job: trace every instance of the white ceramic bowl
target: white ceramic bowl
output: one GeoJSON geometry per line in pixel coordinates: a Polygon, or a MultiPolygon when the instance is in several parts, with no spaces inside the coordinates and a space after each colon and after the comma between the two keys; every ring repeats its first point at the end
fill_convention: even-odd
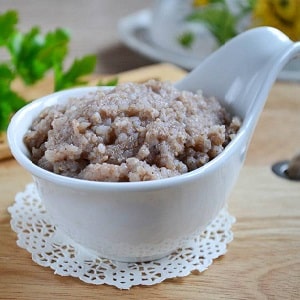
{"type": "Polygon", "coordinates": [[[204,166],[186,174],[170,178],[145,182],[114,183],[96,182],[65,177],[45,170],[32,163],[27,149],[23,142],[23,137],[33,121],[46,106],[62,103],[71,97],[81,96],[91,91],[94,91],[100,87],[87,87],[68,90],[52,94],[32,102],[17,112],[12,119],[8,129],[8,140],[12,153],[16,159],[26,170],[32,174],[40,196],[54,224],[71,238],[85,247],[97,251],[101,256],[122,261],[143,261],[163,257],[178,247],[182,246],[187,238],[202,230],[213,220],[224,205],[241,168],[245,152],[246,138],[241,129],[236,139],[228,145],[220,155],[204,166]]]}

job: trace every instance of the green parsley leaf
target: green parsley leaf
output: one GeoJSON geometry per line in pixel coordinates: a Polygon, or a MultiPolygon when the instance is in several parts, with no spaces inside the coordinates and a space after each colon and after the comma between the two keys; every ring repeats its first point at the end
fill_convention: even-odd
{"type": "Polygon", "coordinates": [[[6,90],[1,90],[0,93],[0,132],[5,131],[10,121],[10,119],[13,114],[27,103],[25,100],[16,93],[8,89],[6,90]],[[5,101],[8,100],[9,98],[9,101],[5,101]]]}
{"type": "Polygon", "coordinates": [[[0,64],[0,132],[5,130],[9,124],[10,118],[14,112],[15,112],[25,105],[27,102],[15,92],[10,89],[11,84],[14,78],[14,75],[10,68],[7,64],[0,64]]]}
{"type": "Polygon", "coordinates": [[[17,29],[18,19],[18,12],[11,10],[0,15],[0,47],[7,52],[10,57],[8,61],[4,62],[0,62],[0,131],[5,131],[8,125],[11,116],[19,109],[28,102],[20,96],[13,89],[13,81],[18,78],[22,80],[26,85],[31,85],[44,78],[51,70],[54,74],[55,90],[56,91],[74,86],[86,84],[82,77],[93,72],[96,65],[96,56],[92,55],[88,55],[80,59],[76,59],[68,70],[64,72],[63,69],[64,61],[68,53],[68,49],[70,38],[69,32],[65,29],[59,28],[50,33],[42,34],[39,26],[32,27],[26,34],[17,29]]]}
{"type": "MultiPolygon", "coordinates": [[[[239,8],[234,12],[232,11],[229,4],[227,0],[211,0],[207,2],[209,3],[193,11],[186,19],[189,22],[199,22],[205,25],[208,30],[212,33],[219,45],[223,44],[233,37],[238,34],[237,30],[238,24],[242,19],[252,11],[255,5],[256,0],[235,1],[236,8],[239,8]]],[[[190,46],[194,41],[189,39],[189,36],[183,38],[178,40],[182,46],[186,47],[186,45],[190,46]]]]}
{"type": "Polygon", "coordinates": [[[10,85],[12,81],[15,77],[15,76],[10,67],[7,63],[4,63],[0,64],[0,90],[7,89],[10,85]]]}
{"type": "Polygon", "coordinates": [[[181,34],[178,38],[178,42],[185,48],[191,48],[192,44],[194,43],[195,37],[194,33],[189,31],[187,32],[185,32],[181,34]]]}
{"type": "Polygon", "coordinates": [[[54,66],[55,78],[55,91],[56,91],[72,87],[72,86],[85,84],[88,83],[80,78],[83,76],[92,73],[96,65],[96,59],[97,59],[95,55],[87,55],[80,59],[76,59],[67,71],[63,73],[63,68],[62,64],[58,63],[54,66]]]}
{"type": "Polygon", "coordinates": [[[10,37],[16,30],[16,25],[18,22],[18,16],[16,12],[17,11],[14,11],[10,10],[0,16],[0,29],[1,27],[0,34],[0,46],[5,45],[10,37]]]}
{"type": "Polygon", "coordinates": [[[44,77],[46,73],[51,69],[55,61],[62,61],[66,55],[68,50],[67,46],[69,41],[69,36],[67,32],[61,29],[57,29],[55,32],[50,32],[45,36],[41,36],[39,27],[33,27],[28,33],[24,34],[18,32],[12,35],[11,39],[8,45],[12,60],[18,74],[24,81],[27,85],[33,84],[44,77]]]}
{"type": "Polygon", "coordinates": [[[237,20],[236,16],[231,13],[226,5],[209,5],[195,12],[188,16],[187,20],[195,22],[201,22],[205,24],[208,29],[213,35],[216,39],[220,46],[237,34],[236,28],[237,20]]]}

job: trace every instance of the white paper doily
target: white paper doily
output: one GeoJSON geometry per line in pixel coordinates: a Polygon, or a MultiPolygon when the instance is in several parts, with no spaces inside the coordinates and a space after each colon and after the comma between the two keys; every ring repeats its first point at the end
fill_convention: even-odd
{"type": "Polygon", "coordinates": [[[233,238],[231,227],[235,220],[228,212],[226,207],[221,211],[217,217],[206,229],[202,234],[188,241],[185,247],[178,249],[168,256],[158,260],[140,263],[123,263],[99,257],[96,253],[86,249],[69,238],[51,224],[46,211],[37,193],[35,185],[32,183],[27,185],[24,191],[16,195],[15,202],[8,210],[11,215],[11,227],[18,235],[17,245],[32,254],[33,261],[42,266],[52,268],[55,274],[76,277],[87,283],[94,284],[106,284],[115,286],[121,289],[127,289],[136,285],[151,285],[159,283],[166,279],[186,276],[196,270],[201,272],[207,269],[212,263],[214,259],[226,253],[227,244],[231,242],[233,238]]]}

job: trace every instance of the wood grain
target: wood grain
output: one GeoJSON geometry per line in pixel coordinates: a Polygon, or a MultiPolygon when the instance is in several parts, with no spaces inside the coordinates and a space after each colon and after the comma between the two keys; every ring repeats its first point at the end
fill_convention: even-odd
{"type": "MultiPolygon", "coordinates": [[[[276,83],[272,89],[267,103],[259,121],[252,140],[244,167],[229,200],[229,211],[238,219],[233,227],[234,241],[230,243],[227,254],[218,259],[203,273],[194,273],[184,278],[168,280],[160,284],[148,287],[140,286],[124,291],[106,285],[98,286],[88,285],[75,278],[54,275],[51,269],[39,266],[31,260],[30,254],[16,245],[16,236],[10,227],[10,217],[6,209],[13,203],[15,194],[24,189],[25,185],[31,181],[31,176],[12,159],[4,159],[0,163],[0,299],[117,299],[121,297],[125,299],[300,299],[300,182],[293,182],[275,176],[271,171],[270,167],[273,162],[291,157],[299,151],[300,143],[299,135],[300,123],[300,85],[294,84],[276,83]]],[[[183,76],[183,71],[168,65],[158,66],[146,72],[145,77],[161,75],[159,78],[175,80],[183,76]],[[153,72],[157,67],[159,72],[153,72]]],[[[144,80],[134,72],[128,74],[137,80],[144,80]]]]}

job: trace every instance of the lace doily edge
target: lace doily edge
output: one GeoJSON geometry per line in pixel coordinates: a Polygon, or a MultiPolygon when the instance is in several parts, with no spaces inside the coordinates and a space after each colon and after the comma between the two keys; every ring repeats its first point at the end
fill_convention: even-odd
{"type": "MultiPolygon", "coordinates": [[[[135,281],[128,285],[128,283],[116,282],[111,280],[107,280],[107,278],[97,280],[93,282],[84,274],[81,275],[76,273],[73,274],[69,272],[67,273],[60,269],[62,268],[57,267],[57,263],[45,262],[47,261],[41,262],[39,254],[32,251],[32,247],[28,246],[22,237],[22,233],[19,230],[18,224],[12,218],[10,222],[12,230],[17,234],[17,239],[16,243],[19,247],[24,249],[31,254],[32,260],[40,266],[44,267],[48,267],[52,269],[56,275],[64,276],[65,277],[70,276],[74,278],[77,278],[86,283],[91,284],[100,285],[105,284],[109,285],[114,286],[120,289],[129,289],[133,286],[142,285],[148,286],[160,283],[167,279],[173,279],[185,277],[194,273],[195,272],[203,272],[209,268],[212,264],[214,260],[223,256],[227,253],[228,244],[233,241],[233,233],[231,229],[232,225],[236,222],[236,218],[229,214],[226,207],[226,221],[227,219],[226,228],[223,230],[227,233],[223,242],[223,246],[221,250],[215,253],[205,260],[205,265],[197,264],[191,269],[187,269],[183,270],[179,273],[175,273],[169,274],[165,277],[163,276],[159,277],[149,280],[145,280],[135,281]]],[[[7,209],[12,216],[14,208],[17,204],[17,202],[22,201],[22,195],[25,194],[21,192],[16,195],[16,202],[7,209]]],[[[67,237],[69,243],[71,243],[70,239],[67,237]]],[[[114,261],[113,261],[115,263],[119,263],[114,261]]],[[[94,259],[97,257],[93,257],[94,259]]]]}

